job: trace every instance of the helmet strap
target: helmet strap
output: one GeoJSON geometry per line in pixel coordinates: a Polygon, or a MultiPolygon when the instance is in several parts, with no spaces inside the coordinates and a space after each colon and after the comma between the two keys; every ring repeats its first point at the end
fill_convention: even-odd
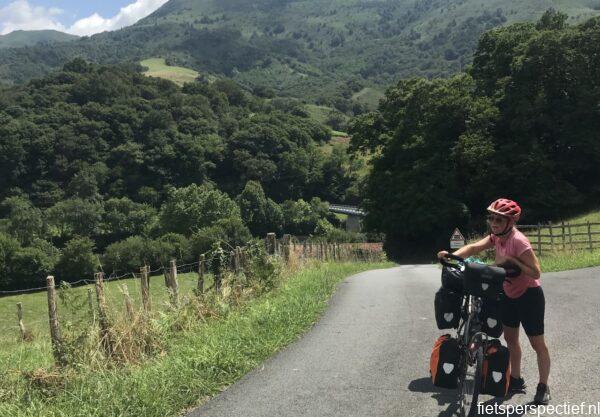
{"type": "Polygon", "coordinates": [[[492,232],[490,233],[494,235],[500,237],[507,235],[512,229],[514,225],[514,222],[511,220],[509,220],[505,228],[502,232],[498,233],[494,233],[492,232]]]}

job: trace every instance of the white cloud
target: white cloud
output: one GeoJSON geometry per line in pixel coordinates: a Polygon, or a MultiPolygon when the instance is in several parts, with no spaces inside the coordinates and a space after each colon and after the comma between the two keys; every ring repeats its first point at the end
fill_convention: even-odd
{"type": "Polygon", "coordinates": [[[120,9],[118,14],[110,18],[104,18],[96,13],[88,17],[79,20],[72,25],[68,30],[69,33],[80,35],[89,35],[105,31],[116,30],[133,24],[139,20],[147,16],[156,10],[169,0],[136,0],[136,1],[120,9]]]}
{"type": "Polygon", "coordinates": [[[6,34],[18,29],[29,30],[54,29],[54,30],[65,31],[65,27],[56,20],[56,16],[61,14],[62,10],[55,8],[48,8],[35,6],[31,6],[27,0],[17,0],[0,9],[0,34],[6,34]]]}
{"type": "Polygon", "coordinates": [[[89,35],[105,31],[116,30],[133,24],[142,18],[147,16],[169,0],[138,0],[124,7],[113,17],[105,18],[96,13],[75,22],[70,27],[66,27],[56,19],[63,11],[55,7],[49,8],[29,5],[28,0],[16,0],[0,9],[0,34],[5,34],[18,29],[28,30],[53,29],[82,36],[89,35]]]}

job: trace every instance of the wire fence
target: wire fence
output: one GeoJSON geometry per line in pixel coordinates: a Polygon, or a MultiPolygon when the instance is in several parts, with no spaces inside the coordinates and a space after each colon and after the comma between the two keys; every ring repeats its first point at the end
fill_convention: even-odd
{"type": "MultiPolygon", "coordinates": [[[[94,279],[83,279],[70,283],[60,282],[53,277],[47,277],[47,285],[29,289],[0,292],[5,298],[0,298],[0,311],[6,316],[0,323],[0,345],[7,349],[10,343],[24,344],[34,339],[51,350],[57,365],[65,361],[60,352],[61,338],[60,324],[69,326],[74,323],[86,323],[89,332],[89,323],[100,331],[100,338],[105,340],[112,331],[107,323],[115,317],[130,319],[164,310],[177,309],[181,302],[192,297],[201,297],[210,293],[223,296],[224,278],[244,276],[257,253],[255,247],[242,246],[227,250],[220,249],[200,254],[198,261],[185,263],[172,260],[169,265],[161,265],[152,269],[146,265],[141,266],[139,272],[105,274],[101,272],[95,274],[94,279]],[[13,321],[8,318],[10,311],[9,300],[16,302],[16,314],[13,321]],[[42,291],[47,293],[48,305],[46,309],[44,299],[33,293],[42,291]]],[[[369,262],[386,260],[381,243],[295,243],[289,234],[277,239],[272,232],[265,237],[263,253],[280,261],[289,267],[296,266],[311,260],[369,262]]],[[[123,335],[114,335],[118,339],[123,335]]],[[[113,344],[119,341],[108,341],[113,344]]]]}

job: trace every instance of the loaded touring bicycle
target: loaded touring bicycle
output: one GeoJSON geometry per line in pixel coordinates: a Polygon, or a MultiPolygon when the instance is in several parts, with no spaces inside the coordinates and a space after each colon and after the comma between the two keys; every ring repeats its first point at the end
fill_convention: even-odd
{"type": "Polygon", "coordinates": [[[477,404],[480,393],[503,397],[507,394],[510,377],[510,359],[508,350],[498,339],[502,334],[502,323],[500,315],[500,303],[503,296],[503,284],[506,278],[519,276],[522,271],[512,265],[504,268],[469,261],[449,253],[446,259],[442,259],[442,286],[435,296],[435,309],[436,321],[439,329],[456,329],[456,335],[445,334],[439,337],[433,348],[430,361],[430,371],[433,383],[440,387],[457,389],[459,410],[462,416],[475,416],[477,412],[477,404]]]}

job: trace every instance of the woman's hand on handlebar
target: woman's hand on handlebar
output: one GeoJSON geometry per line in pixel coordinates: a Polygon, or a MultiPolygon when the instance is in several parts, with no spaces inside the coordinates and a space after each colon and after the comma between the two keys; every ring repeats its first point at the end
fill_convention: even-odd
{"type": "Polygon", "coordinates": [[[438,252],[437,256],[439,260],[446,259],[447,259],[447,255],[450,253],[447,251],[443,250],[438,252]]]}

